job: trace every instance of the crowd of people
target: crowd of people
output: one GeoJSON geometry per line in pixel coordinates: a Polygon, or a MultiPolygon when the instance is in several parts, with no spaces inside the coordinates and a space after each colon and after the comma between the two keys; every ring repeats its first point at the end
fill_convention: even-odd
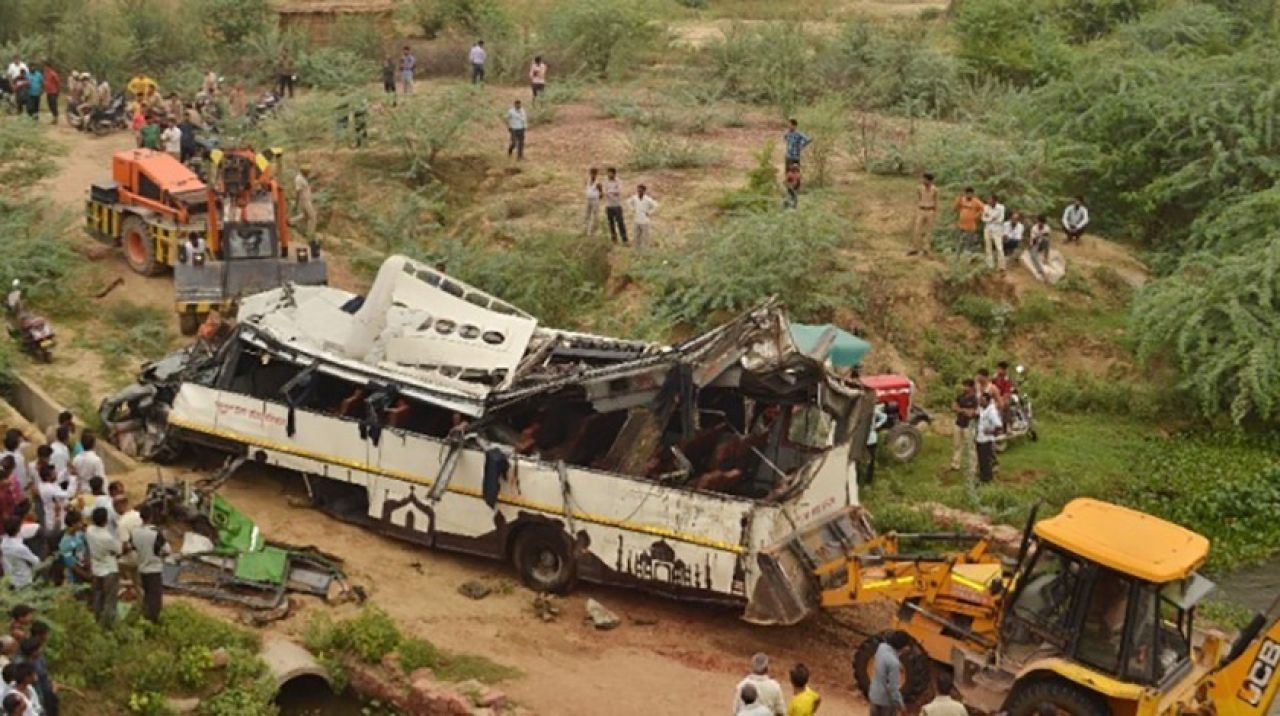
{"type": "MultiPolygon", "coordinates": [[[[5,534],[0,541],[0,561],[9,589],[19,594],[39,583],[71,586],[105,628],[111,626],[118,616],[120,595],[136,600],[143,618],[157,622],[163,606],[163,559],[170,551],[148,505],[133,503],[121,481],[108,482],[104,462],[96,450],[96,437],[90,430],[77,430],[72,414],[63,412],[48,433],[35,441],[14,427],[5,432],[0,460],[0,520],[5,534]]],[[[31,608],[19,606],[14,611],[9,643],[0,638],[0,663],[12,659],[4,668],[4,714],[57,715],[57,695],[40,655],[48,628],[35,620],[31,608]],[[18,694],[22,710],[10,710],[11,694],[18,694]],[[34,675],[20,666],[29,661],[34,675]]]]}
{"type": "Polygon", "coordinates": [[[765,653],[756,653],[750,661],[750,673],[740,681],[735,690],[732,714],[736,716],[814,716],[821,704],[821,696],[809,686],[810,670],[802,663],[795,664],[788,673],[793,695],[788,699],[778,681],[769,675],[770,659],[765,653]]]}
{"type": "Polygon", "coordinates": [[[39,619],[35,608],[25,604],[18,604],[9,611],[10,624],[8,633],[0,637],[0,711],[7,716],[57,716],[60,710],[59,696],[48,667],[44,651],[51,633],[49,624],[39,619]]]}
{"type": "MultiPolygon", "coordinates": [[[[994,192],[985,201],[977,197],[974,187],[966,187],[952,204],[957,216],[955,227],[969,245],[978,243],[979,235],[988,268],[1006,271],[1008,260],[1025,250],[1036,275],[1044,280],[1050,255],[1052,229],[1046,215],[1041,213],[1029,224],[1025,215],[1017,210],[1009,211],[994,192]]],[[[926,253],[938,210],[937,191],[932,174],[925,173],[918,191],[917,217],[914,225],[912,254],[926,253]]],[[[1063,212],[1061,226],[1067,243],[1079,242],[1089,223],[1089,215],[1083,196],[1076,196],[1063,212]]]]}
{"type": "Polygon", "coordinates": [[[962,381],[961,390],[953,401],[952,408],[954,414],[953,445],[950,469],[954,471],[964,471],[972,481],[975,477],[979,482],[986,483],[992,481],[997,462],[996,445],[1008,423],[1008,409],[1015,386],[1006,361],[1000,361],[994,375],[986,368],[977,369],[974,377],[962,381]]]}

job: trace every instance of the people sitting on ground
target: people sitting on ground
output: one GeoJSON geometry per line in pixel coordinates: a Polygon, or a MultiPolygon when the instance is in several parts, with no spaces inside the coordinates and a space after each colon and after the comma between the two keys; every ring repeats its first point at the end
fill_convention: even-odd
{"type": "Polygon", "coordinates": [[[1040,280],[1045,280],[1045,272],[1044,267],[1049,258],[1051,229],[1044,214],[1039,214],[1030,230],[1029,243],[1029,257],[1035,273],[1040,280]]]}
{"type": "Polygon", "coordinates": [[[1090,218],[1088,210],[1084,203],[1084,197],[1077,194],[1072,203],[1064,210],[1062,221],[1066,243],[1079,242],[1089,223],[1090,218]]]}
{"type": "Polygon", "coordinates": [[[1002,251],[1003,257],[1008,258],[1016,256],[1021,247],[1025,231],[1022,214],[1015,210],[1003,226],[1002,251]]]}

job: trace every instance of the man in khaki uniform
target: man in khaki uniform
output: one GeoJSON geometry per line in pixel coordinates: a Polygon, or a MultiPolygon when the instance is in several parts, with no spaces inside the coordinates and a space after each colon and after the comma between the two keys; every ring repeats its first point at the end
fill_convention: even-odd
{"type": "Polygon", "coordinates": [[[315,243],[316,239],[316,233],[317,213],[313,201],[311,188],[304,169],[299,169],[294,181],[296,196],[295,201],[301,218],[304,222],[303,227],[303,233],[308,242],[315,243]]]}
{"type": "Polygon", "coordinates": [[[917,211],[914,223],[911,249],[907,255],[913,255],[928,253],[929,249],[929,241],[936,221],[938,209],[938,191],[932,174],[924,173],[917,194],[917,211]]]}

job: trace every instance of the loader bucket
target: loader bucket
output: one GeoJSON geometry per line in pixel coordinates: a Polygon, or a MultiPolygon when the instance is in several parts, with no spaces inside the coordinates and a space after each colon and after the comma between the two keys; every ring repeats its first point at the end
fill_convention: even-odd
{"type": "Polygon", "coordinates": [[[760,551],[756,565],[759,573],[743,616],[747,622],[764,625],[791,625],[800,622],[819,607],[821,588],[813,572],[816,567],[842,557],[853,547],[875,536],[862,508],[854,506],[845,509],[827,520],[794,533],[781,543],[760,551]]]}

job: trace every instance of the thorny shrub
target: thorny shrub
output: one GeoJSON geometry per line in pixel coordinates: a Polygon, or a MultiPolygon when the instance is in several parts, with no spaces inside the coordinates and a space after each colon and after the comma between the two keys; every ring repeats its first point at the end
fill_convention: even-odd
{"type": "Polygon", "coordinates": [[[854,307],[860,303],[859,288],[855,276],[839,266],[837,253],[850,245],[848,221],[812,202],[796,210],[771,210],[730,215],[695,232],[686,245],[652,252],[634,272],[650,283],[654,311],[667,322],[701,329],[773,296],[778,296],[798,321],[828,321],[838,307],[854,307]]]}

